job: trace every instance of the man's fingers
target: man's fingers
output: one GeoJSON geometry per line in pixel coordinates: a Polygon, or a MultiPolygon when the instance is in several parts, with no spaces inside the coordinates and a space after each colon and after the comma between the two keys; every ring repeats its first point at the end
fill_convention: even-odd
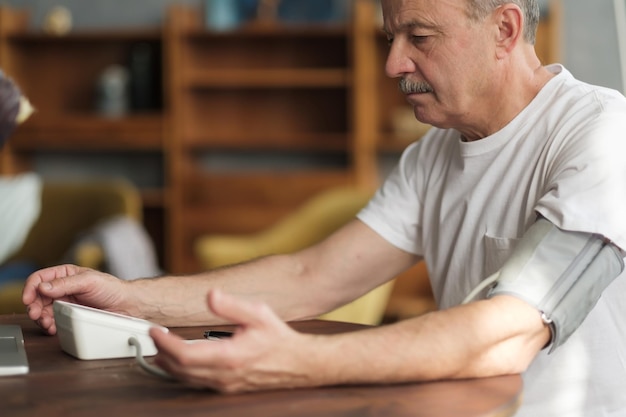
{"type": "Polygon", "coordinates": [[[166,332],[159,328],[154,327],[149,330],[149,333],[158,351],[155,361],[156,364],[170,374],[178,376],[178,367],[181,365],[174,365],[180,361],[179,357],[184,346],[184,342],[178,336],[166,332]]]}
{"type": "Polygon", "coordinates": [[[167,356],[167,363],[176,362],[178,366],[185,365],[204,364],[211,359],[211,352],[221,351],[222,342],[217,342],[205,340],[201,340],[195,343],[191,343],[172,333],[166,332],[159,328],[152,328],[149,333],[153,340],[158,350],[161,357],[157,362],[161,362],[167,356]],[[207,345],[218,349],[208,350],[207,345]]]}
{"type": "Polygon", "coordinates": [[[36,300],[40,290],[44,290],[45,295],[51,295],[47,293],[50,290],[41,284],[50,282],[61,278],[74,275],[80,272],[81,268],[74,265],[60,265],[53,267],[44,269],[36,272],[29,276],[25,284],[22,296],[22,300],[25,305],[28,305],[32,303],[36,300]]]}
{"type": "Polygon", "coordinates": [[[56,299],[70,295],[82,293],[85,285],[88,281],[82,274],[83,270],[80,268],[73,266],[65,266],[67,270],[63,271],[53,279],[42,282],[38,288],[42,294],[51,298],[56,299]]]}
{"type": "Polygon", "coordinates": [[[261,327],[268,323],[268,320],[275,322],[279,320],[267,305],[257,302],[248,301],[226,294],[219,290],[213,290],[208,293],[207,298],[208,305],[210,309],[214,314],[230,323],[244,326],[261,327]]]}
{"type": "Polygon", "coordinates": [[[162,350],[167,352],[174,351],[182,346],[182,341],[179,337],[175,335],[165,331],[157,327],[154,327],[149,330],[149,335],[153,340],[158,350],[160,351],[162,350]]]}

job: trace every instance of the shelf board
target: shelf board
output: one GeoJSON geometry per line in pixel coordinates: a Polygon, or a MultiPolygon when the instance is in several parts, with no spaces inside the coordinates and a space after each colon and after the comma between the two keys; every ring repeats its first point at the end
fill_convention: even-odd
{"type": "Polygon", "coordinates": [[[390,134],[382,134],[379,138],[377,145],[377,150],[382,153],[401,153],[412,143],[419,139],[419,137],[410,138],[408,137],[400,137],[396,135],[390,134]]]}
{"type": "Polygon", "coordinates": [[[307,151],[346,152],[348,147],[347,133],[299,133],[277,134],[255,133],[251,132],[244,135],[228,135],[212,136],[204,135],[198,132],[198,134],[187,138],[184,143],[189,149],[195,151],[220,149],[221,150],[257,151],[264,150],[295,151],[307,151]]]}
{"type": "Polygon", "coordinates": [[[143,206],[149,208],[165,208],[167,204],[167,200],[165,196],[166,193],[164,189],[156,188],[147,188],[140,190],[142,201],[143,206]]]}
{"type": "Polygon", "coordinates": [[[159,114],[133,115],[117,119],[88,114],[63,115],[53,118],[42,119],[35,116],[17,130],[13,142],[14,148],[19,151],[62,150],[161,150],[163,139],[163,117],[159,114]]]}
{"type": "Polygon", "coordinates": [[[198,207],[208,207],[246,205],[266,204],[275,205],[296,205],[301,204],[312,196],[331,187],[352,184],[352,174],[349,169],[319,169],[267,170],[248,172],[234,172],[230,173],[209,171],[195,166],[191,174],[181,184],[184,195],[184,203],[187,208],[198,207]]]}
{"type": "Polygon", "coordinates": [[[201,22],[196,22],[196,26],[188,30],[186,34],[187,38],[191,40],[199,40],[215,38],[247,38],[251,37],[258,38],[262,37],[267,38],[274,38],[313,37],[317,38],[324,37],[346,37],[349,32],[349,25],[338,23],[306,23],[308,24],[278,22],[272,23],[268,23],[257,21],[252,21],[232,30],[219,31],[211,30],[203,26],[201,22]]]}
{"type": "Polygon", "coordinates": [[[348,87],[351,82],[348,70],[342,68],[336,69],[265,69],[241,70],[235,69],[213,70],[189,70],[186,83],[188,87],[193,88],[291,88],[295,87],[306,88],[341,88],[348,87]]]}
{"type": "Polygon", "coordinates": [[[73,31],[65,35],[61,35],[57,36],[35,31],[28,31],[15,33],[8,35],[9,42],[28,43],[46,43],[53,44],[76,43],[102,43],[124,41],[158,41],[162,39],[162,34],[161,30],[153,28],[137,29],[132,29],[89,29],[73,31]]]}

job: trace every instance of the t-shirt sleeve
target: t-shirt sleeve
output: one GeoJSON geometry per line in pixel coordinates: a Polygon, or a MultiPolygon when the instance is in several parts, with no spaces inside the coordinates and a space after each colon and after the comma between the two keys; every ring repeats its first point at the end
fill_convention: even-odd
{"type": "Polygon", "coordinates": [[[556,145],[550,151],[555,153],[546,185],[546,191],[536,205],[536,211],[562,229],[600,234],[614,243],[624,251],[626,247],[626,148],[626,106],[618,107],[612,110],[602,112],[593,120],[584,121],[576,130],[569,129],[568,140],[556,145]]]}
{"type": "Polygon", "coordinates": [[[416,171],[418,167],[417,163],[419,152],[420,142],[416,142],[408,147],[404,152],[399,162],[367,205],[359,212],[357,217],[376,232],[393,245],[407,252],[418,255],[423,254],[419,220],[421,211],[418,193],[416,171]]]}

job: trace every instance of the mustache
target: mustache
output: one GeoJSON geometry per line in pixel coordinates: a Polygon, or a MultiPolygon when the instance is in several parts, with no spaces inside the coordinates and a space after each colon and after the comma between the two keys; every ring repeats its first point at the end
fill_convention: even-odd
{"type": "Polygon", "coordinates": [[[401,78],[398,83],[399,90],[405,95],[409,94],[420,93],[430,93],[434,92],[433,88],[428,83],[424,82],[417,82],[411,81],[406,78],[401,78]]]}

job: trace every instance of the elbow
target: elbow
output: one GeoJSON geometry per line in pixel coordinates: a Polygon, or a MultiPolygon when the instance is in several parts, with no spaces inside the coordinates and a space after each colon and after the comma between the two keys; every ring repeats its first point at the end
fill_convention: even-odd
{"type": "Polygon", "coordinates": [[[468,352],[467,366],[463,372],[465,377],[485,377],[525,373],[539,353],[549,344],[551,333],[547,325],[535,325],[506,336],[483,345],[472,352],[468,352]]]}
{"type": "Polygon", "coordinates": [[[485,376],[492,376],[523,373],[528,369],[540,351],[548,345],[552,335],[549,326],[545,324],[535,308],[518,299],[506,296],[499,296],[485,302],[496,308],[489,316],[498,318],[495,323],[492,321],[488,323],[492,326],[498,326],[501,331],[483,345],[479,352],[474,352],[473,361],[476,365],[476,371],[480,372],[485,376]]]}
{"type": "Polygon", "coordinates": [[[538,352],[532,352],[527,349],[513,349],[512,351],[494,360],[494,369],[492,370],[493,376],[524,373],[532,363],[538,352]]]}
{"type": "Polygon", "coordinates": [[[526,337],[519,337],[512,340],[507,340],[497,344],[483,352],[476,355],[468,360],[468,365],[460,374],[463,378],[474,377],[487,377],[516,374],[522,374],[527,370],[546,343],[542,338],[534,338],[534,340],[530,340],[526,337]]]}

